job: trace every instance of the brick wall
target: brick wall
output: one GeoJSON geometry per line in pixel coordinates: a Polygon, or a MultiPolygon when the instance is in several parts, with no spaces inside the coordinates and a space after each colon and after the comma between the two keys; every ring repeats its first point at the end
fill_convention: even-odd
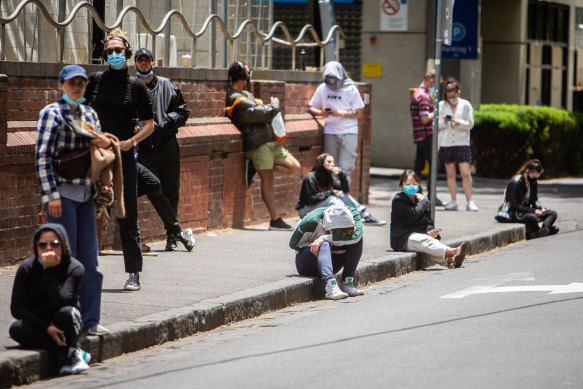
{"type": "MultiPolygon", "coordinates": [[[[181,155],[181,185],[179,211],[180,222],[184,228],[192,228],[195,233],[222,228],[238,228],[268,221],[269,216],[261,198],[259,177],[249,189],[244,182],[244,154],[241,134],[224,115],[225,90],[227,86],[225,70],[158,68],[157,73],[171,78],[180,87],[191,113],[186,126],[180,129],[178,137],[181,155]]],[[[34,165],[35,126],[38,113],[45,105],[57,100],[61,94],[56,87],[58,73],[62,64],[28,64],[0,62],[0,91],[0,179],[3,184],[0,188],[0,264],[5,264],[30,255],[30,240],[35,230],[44,220],[34,165]]],[[[252,90],[256,97],[269,101],[270,96],[279,97],[290,137],[283,143],[302,165],[301,172],[294,176],[276,175],[274,190],[276,200],[284,217],[297,214],[294,209],[303,175],[310,171],[316,156],[322,152],[322,131],[318,124],[306,111],[307,104],[320,81],[319,74],[298,72],[274,71],[255,73],[252,90]]],[[[360,126],[359,155],[353,172],[351,194],[364,203],[368,202],[370,133],[370,108],[368,104],[360,126]]],[[[144,242],[163,239],[165,232],[158,216],[145,196],[139,199],[140,226],[144,242]]],[[[118,227],[114,219],[102,219],[97,222],[103,227],[100,242],[101,248],[120,248],[118,227]]],[[[370,85],[360,85],[361,93],[371,94],[370,85]]],[[[103,70],[97,66],[87,66],[88,71],[103,70]]]]}

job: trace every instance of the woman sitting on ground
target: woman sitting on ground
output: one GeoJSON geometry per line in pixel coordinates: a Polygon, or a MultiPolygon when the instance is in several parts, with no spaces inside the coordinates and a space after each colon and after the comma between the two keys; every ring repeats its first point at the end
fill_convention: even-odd
{"type": "Polygon", "coordinates": [[[322,153],[316,159],[312,171],[305,176],[302,183],[301,190],[296,208],[301,219],[313,210],[322,207],[327,207],[335,204],[352,206],[358,211],[364,223],[381,226],[387,223],[383,220],[378,220],[368,213],[365,207],[353,198],[349,193],[349,181],[345,173],[334,164],[334,157],[327,153],[322,153]]]}
{"type": "Polygon", "coordinates": [[[430,202],[421,193],[420,179],[413,170],[406,170],[400,175],[399,185],[403,190],[395,195],[392,202],[390,236],[390,246],[396,251],[417,252],[427,254],[431,260],[441,265],[451,268],[457,268],[461,266],[465,258],[467,247],[466,241],[457,247],[452,248],[440,242],[439,230],[436,229],[430,215],[430,202]]]}
{"type": "Polygon", "coordinates": [[[62,363],[60,374],[76,374],[88,369],[90,355],[78,348],[78,340],[82,325],[81,315],[79,311],[79,292],[84,274],[83,265],[72,256],[65,228],[59,224],[43,224],[36,232],[33,241],[34,255],[22,262],[17,271],[14,282],[10,307],[12,315],[16,320],[9,328],[10,337],[26,348],[46,350],[55,355],[62,363]]]}
{"type": "Polygon", "coordinates": [[[510,204],[509,213],[512,222],[522,223],[526,225],[526,235],[527,239],[531,239],[551,235],[558,233],[559,228],[553,225],[556,220],[558,215],[556,211],[542,207],[538,201],[538,186],[537,181],[544,171],[541,162],[537,159],[531,159],[524,164],[508,184],[506,190],[506,201],[510,204]],[[539,227],[539,222],[543,222],[542,227],[539,227]]]}

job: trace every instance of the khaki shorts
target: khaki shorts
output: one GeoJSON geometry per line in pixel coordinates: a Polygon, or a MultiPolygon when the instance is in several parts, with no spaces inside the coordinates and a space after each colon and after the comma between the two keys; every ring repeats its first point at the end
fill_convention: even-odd
{"type": "Polygon", "coordinates": [[[289,151],[282,146],[277,144],[271,144],[267,143],[262,145],[255,149],[251,150],[247,152],[247,157],[251,159],[256,170],[272,170],[275,164],[280,161],[285,159],[291,155],[289,151]]]}

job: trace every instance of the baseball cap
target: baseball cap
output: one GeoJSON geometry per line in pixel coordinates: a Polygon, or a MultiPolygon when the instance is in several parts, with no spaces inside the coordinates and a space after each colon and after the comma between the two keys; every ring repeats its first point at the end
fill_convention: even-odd
{"type": "Polygon", "coordinates": [[[87,74],[85,70],[85,69],[78,65],[68,65],[64,67],[63,68],[59,75],[59,79],[60,81],[64,81],[72,79],[76,77],[81,77],[85,79],[86,80],[88,80],[87,74]]]}
{"type": "Polygon", "coordinates": [[[140,57],[144,55],[148,56],[153,62],[154,59],[152,53],[149,49],[145,48],[141,48],[135,53],[134,57],[134,61],[137,61],[139,58],[140,57]]]}

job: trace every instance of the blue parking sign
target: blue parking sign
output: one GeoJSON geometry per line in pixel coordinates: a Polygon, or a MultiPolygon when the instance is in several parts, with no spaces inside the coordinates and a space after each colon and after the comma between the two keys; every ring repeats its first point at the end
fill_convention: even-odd
{"type": "Polygon", "coordinates": [[[462,1],[456,1],[453,9],[452,42],[451,46],[442,45],[442,58],[453,59],[477,59],[478,33],[478,0],[464,0],[462,1]]]}

